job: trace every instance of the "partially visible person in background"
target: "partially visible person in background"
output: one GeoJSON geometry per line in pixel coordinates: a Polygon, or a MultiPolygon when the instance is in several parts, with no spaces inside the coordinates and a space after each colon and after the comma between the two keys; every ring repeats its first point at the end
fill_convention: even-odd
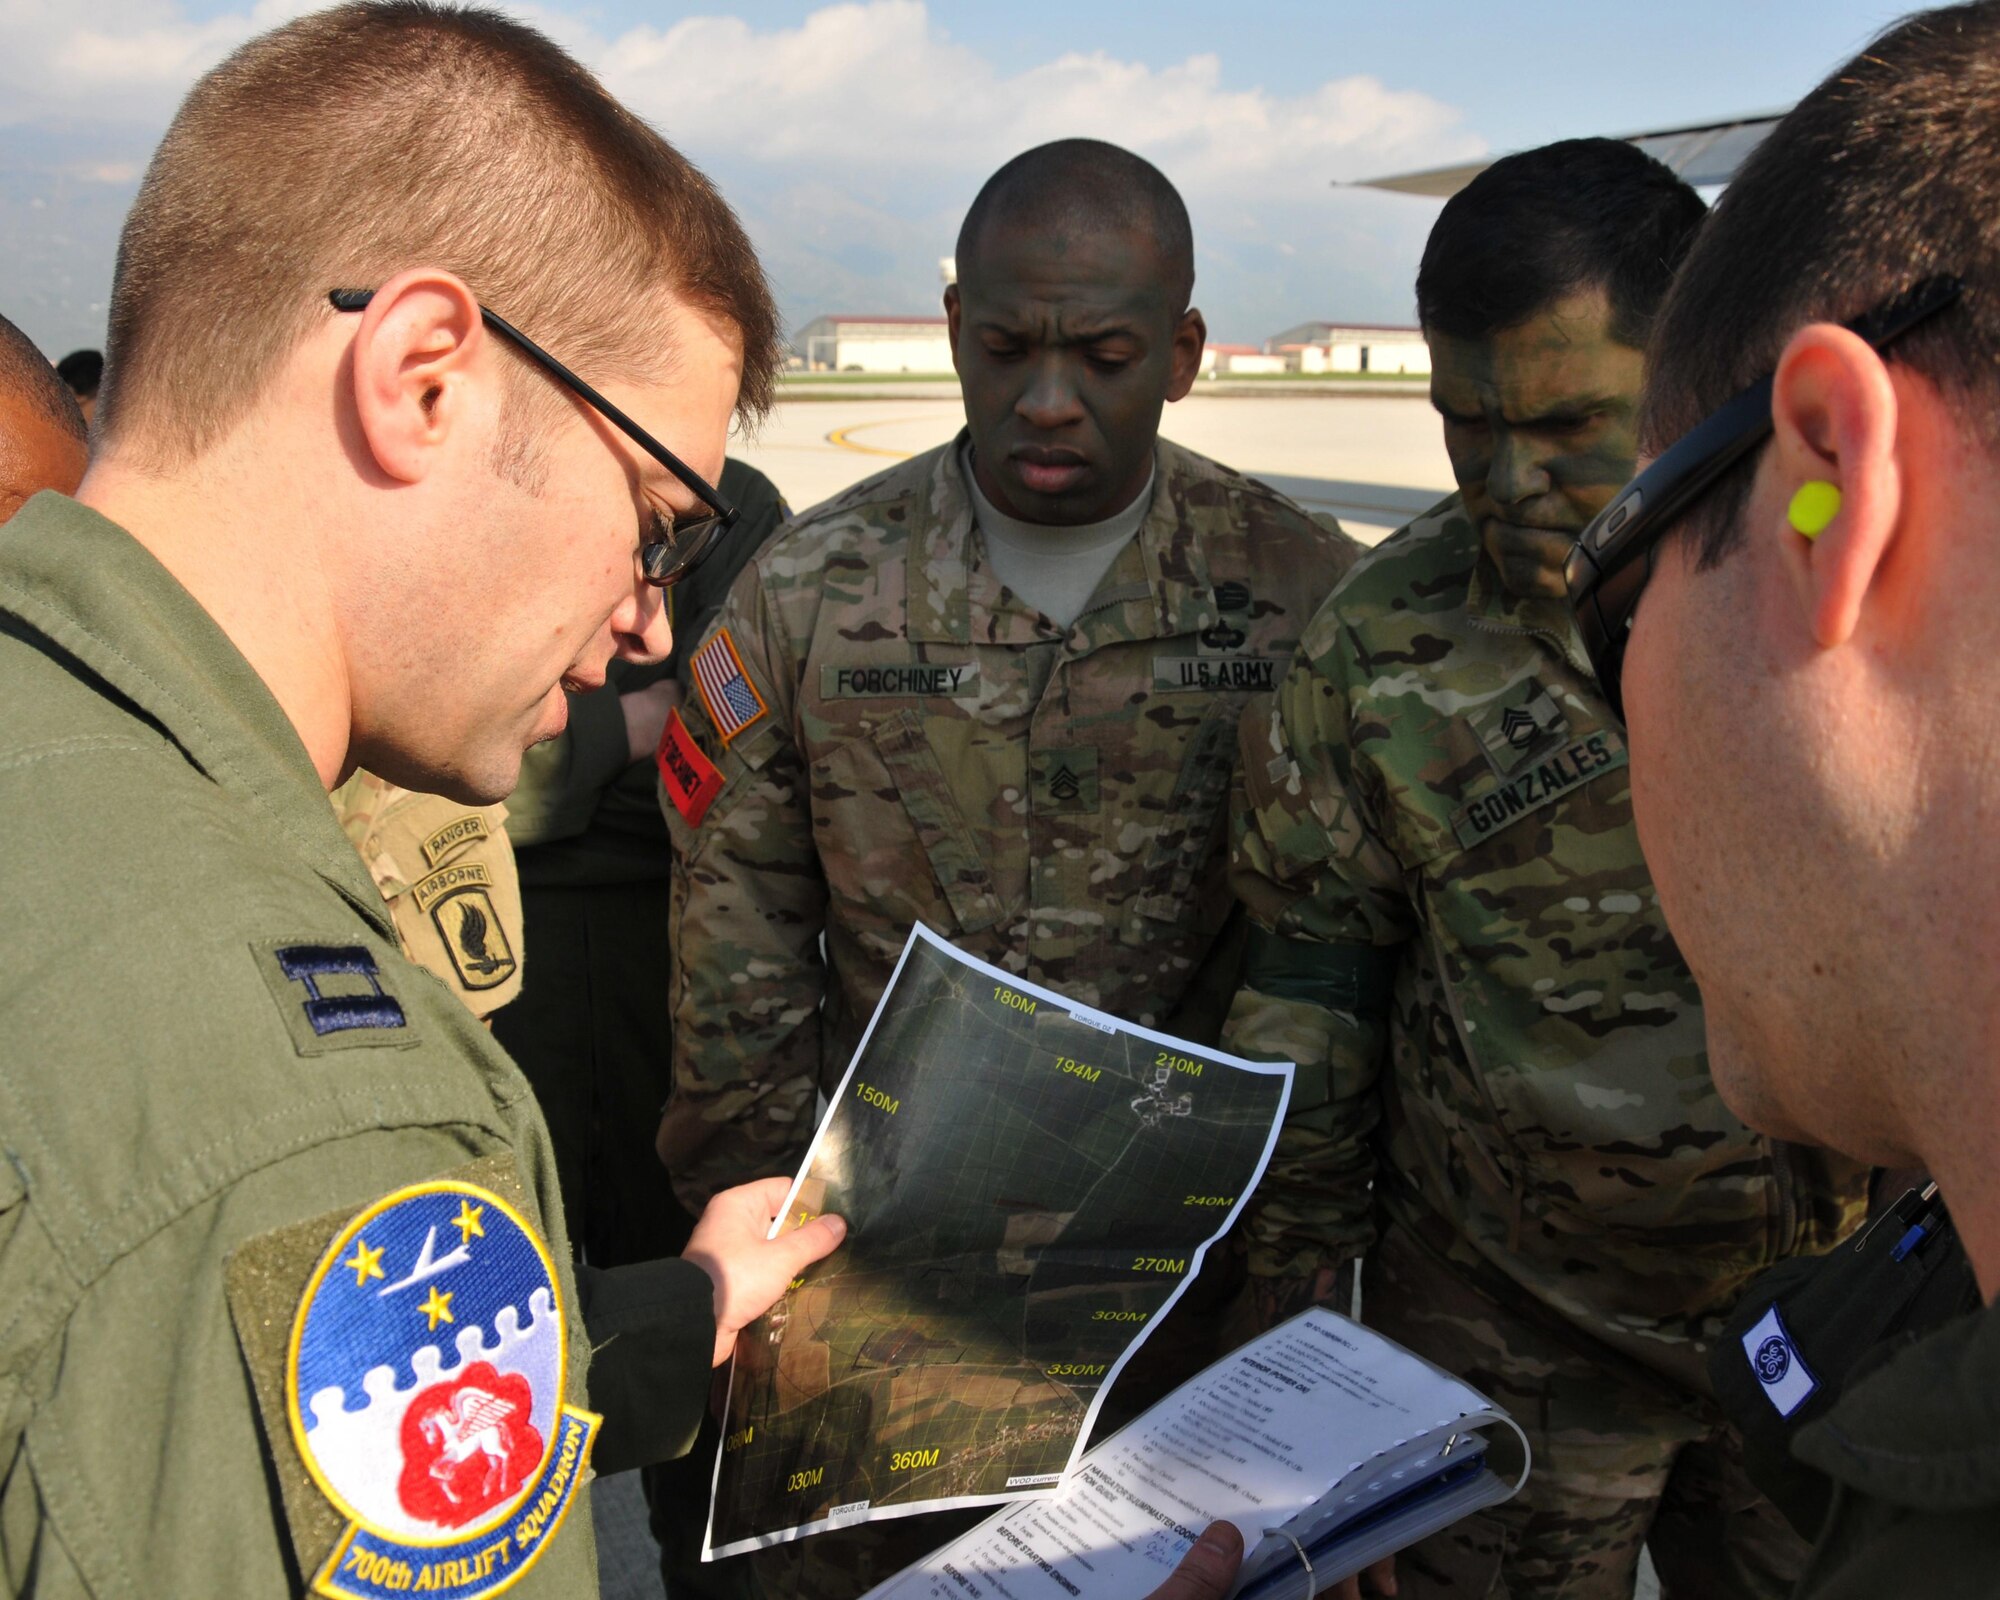
{"type": "Polygon", "coordinates": [[[87,465],[87,426],[72,396],[37,348],[14,324],[0,316],[0,523],[8,519],[31,496],[46,489],[73,494],[87,465]]]}
{"type": "Polygon", "coordinates": [[[403,788],[359,769],[330,795],[336,813],[387,904],[402,953],[445,983],[479,1019],[487,1020],[523,992],[522,901],[514,854],[504,828],[508,808],[500,804],[480,806],[403,788]]]}
{"type": "Polygon", "coordinates": [[[74,397],[86,425],[92,421],[104,369],[104,358],[101,351],[94,349],[79,349],[68,354],[55,364],[55,372],[74,397]]]}
{"type": "MultiPolygon", "coordinates": [[[[652,1135],[672,1088],[672,1027],[665,992],[671,853],[660,801],[659,748],[668,717],[682,700],[685,657],[705,631],[738,573],[790,514],[776,486],[755,468],[729,458],[718,482],[740,519],[692,577],[667,592],[674,643],[670,656],[653,664],[613,661],[604,687],[570,695],[566,733],[529,751],[505,811],[520,876],[520,901],[534,958],[533,977],[491,1025],[533,1086],[550,1130],[572,1245],[582,1260],[601,1267],[679,1253],[696,1220],[679,1202],[652,1135]]],[[[708,1416],[694,1448],[681,1458],[644,1468],[644,1486],[670,1592],[698,1592],[700,1553],[717,1440],[715,1419],[708,1416]]]]}
{"type": "Polygon", "coordinates": [[[551,1131],[573,1247],[599,1266],[677,1252],[694,1220],[677,1201],[654,1148],[653,1132],[671,1089],[672,1020],[663,1001],[671,850],[659,796],[657,750],[669,715],[681,699],[678,671],[739,572],[790,513],[776,486],[755,468],[726,460],[718,485],[740,515],[720,546],[688,580],[667,592],[674,643],[671,654],[657,663],[613,662],[604,687],[570,694],[567,730],[528,752],[504,813],[519,869],[520,899],[534,959],[534,976],[494,1024],[496,1036],[533,1084],[551,1131]]]}

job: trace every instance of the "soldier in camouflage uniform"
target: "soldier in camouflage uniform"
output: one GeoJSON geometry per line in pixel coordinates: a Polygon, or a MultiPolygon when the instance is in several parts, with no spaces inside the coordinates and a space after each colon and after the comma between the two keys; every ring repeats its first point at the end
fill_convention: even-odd
{"type": "Polygon", "coordinates": [[[406,789],[359,770],[330,795],[342,828],[357,850],[387,904],[402,953],[445,983],[483,1021],[517,997],[522,987],[522,899],[513,851],[503,825],[507,812],[503,805],[476,806],[406,789]]]}
{"type": "MultiPolygon", "coordinates": [[[[836,1084],[914,923],[923,921],[972,954],[1125,1018],[1196,1039],[1213,1040],[1237,978],[1241,942],[1226,879],[1226,800],[1241,709],[1281,671],[1314,604],[1352,560],[1356,546],[1270,489],[1157,438],[1162,405],[1190,389],[1202,342],[1185,208],[1155,169],[1115,147],[1074,140],[1028,153],[995,176],[972,207],[959,241],[960,285],[947,299],[970,426],[959,440],[882,473],[800,518],[746,570],[692,664],[693,691],[662,747],[676,862],[671,931],[676,1085],[660,1134],[660,1151],[689,1205],[740,1176],[794,1171],[814,1124],[816,1094],[836,1084]],[[1003,530],[1025,523],[1063,549],[1114,526],[1096,577],[1063,619],[1030,604],[996,574],[1003,530]]],[[[767,1594],[852,1596],[945,1537],[936,1517],[803,1539],[754,1558],[767,1594]]]]}
{"type": "Polygon", "coordinates": [[[1666,928],[1634,834],[1623,736],[1590,675],[1564,602],[1560,566],[1575,533],[1629,475],[1644,328],[1702,215],[1694,193],[1626,144],[1594,139],[1502,160],[1447,205],[1426,250],[1418,294],[1459,492],[1363,558],[1314,619],[1268,713],[1245,718],[1232,878],[1258,925],[1224,1043],[1246,1055],[1295,1059],[1303,1071],[1291,1118],[1250,1218],[1253,1282],[1265,1322],[1331,1290],[1338,1267],[1363,1251],[1366,1320],[1494,1395],[1530,1434],[1536,1470],[1518,1500],[1423,1543],[1399,1559],[1403,1594],[1629,1596],[1641,1543],[1649,1543],[1668,1595],[1775,1596],[1788,1590],[1804,1548],[1743,1475],[1737,1442],[1710,1399],[1702,1351],[1747,1281],[1783,1255],[1829,1249],[1861,1216],[1865,1174],[1843,1160],[1753,1135],[1726,1109],[1708,1074],[1700,999],[1666,928]]]}

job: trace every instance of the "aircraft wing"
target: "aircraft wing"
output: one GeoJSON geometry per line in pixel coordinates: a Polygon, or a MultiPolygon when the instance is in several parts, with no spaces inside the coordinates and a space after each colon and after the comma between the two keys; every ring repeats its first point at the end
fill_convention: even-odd
{"type": "MultiPolygon", "coordinates": [[[[1785,112],[1774,111],[1730,119],[1618,136],[1657,158],[1696,188],[1726,184],[1785,112]]],[[[1334,185],[1364,187],[1443,199],[1455,194],[1498,157],[1454,165],[1334,185]]]]}

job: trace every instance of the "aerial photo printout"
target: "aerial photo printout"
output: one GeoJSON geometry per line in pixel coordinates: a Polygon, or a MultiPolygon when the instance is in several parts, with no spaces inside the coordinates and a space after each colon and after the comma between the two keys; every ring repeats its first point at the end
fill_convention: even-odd
{"type": "Polygon", "coordinates": [[[781,1227],[830,1211],[848,1219],[848,1239],[738,1338],[706,1551],[719,1557],[853,1522],[1049,1493],[1073,1463],[1108,1386],[1147,1332],[1173,1303],[1264,1172],[1291,1088],[1290,1064],[1250,1063],[1118,1021],[964,955],[918,927],[814,1140],[781,1227]]]}

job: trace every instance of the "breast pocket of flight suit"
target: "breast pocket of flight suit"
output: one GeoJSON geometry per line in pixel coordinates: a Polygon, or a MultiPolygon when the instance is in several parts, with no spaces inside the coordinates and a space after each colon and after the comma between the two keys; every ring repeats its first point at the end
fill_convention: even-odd
{"type": "Polygon", "coordinates": [[[812,762],[813,813],[821,863],[842,920],[890,948],[899,948],[917,920],[943,931],[975,932],[994,925],[1001,913],[991,873],[915,710],[903,709],[874,720],[870,728],[824,750],[812,762]]]}

